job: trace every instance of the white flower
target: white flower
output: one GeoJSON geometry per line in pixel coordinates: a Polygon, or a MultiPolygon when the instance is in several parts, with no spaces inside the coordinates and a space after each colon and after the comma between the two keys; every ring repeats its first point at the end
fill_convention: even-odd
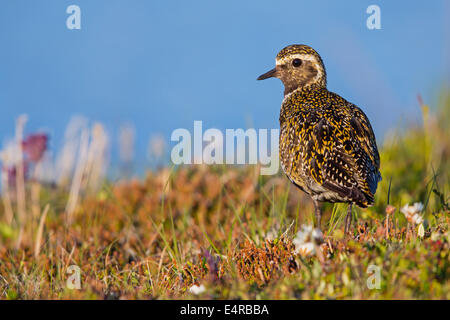
{"type": "Polygon", "coordinates": [[[414,205],[410,206],[409,204],[405,204],[400,210],[405,216],[407,220],[411,223],[419,225],[423,222],[423,218],[420,214],[424,207],[422,203],[414,203],[414,205]]]}
{"type": "Polygon", "coordinates": [[[423,238],[425,234],[425,232],[423,224],[420,224],[418,229],[418,233],[419,237],[423,238]]]}
{"type": "Polygon", "coordinates": [[[422,216],[418,215],[420,214],[415,214],[413,217],[413,221],[417,224],[422,224],[423,220],[422,216]]]}
{"type": "Polygon", "coordinates": [[[192,294],[197,295],[201,294],[202,293],[206,290],[204,286],[205,285],[196,286],[198,285],[194,285],[190,287],[189,290],[192,294]]]}
{"type": "Polygon", "coordinates": [[[322,232],[318,229],[313,229],[313,227],[308,225],[302,225],[300,230],[297,234],[293,241],[295,248],[295,253],[304,256],[308,256],[312,255],[316,253],[316,246],[322,242],[323,242],[323,237],[322,232]]]}
{"type": "Polygon", "coordinates": [[[316,252],[314,243],[310,242],[306,242],[308,243],[296,244],[295,245],[296,249],[295,252],[296,254],[300,254],[302,256],[310,256],[315,254],[316,252]]]}

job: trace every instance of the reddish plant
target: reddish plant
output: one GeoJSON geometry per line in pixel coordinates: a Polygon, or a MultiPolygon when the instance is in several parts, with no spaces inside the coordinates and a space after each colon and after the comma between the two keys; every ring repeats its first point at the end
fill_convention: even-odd
{"type": "Polygon", "coordinates": [[[43,155],[47,149],[48,135],[44,133],[33,134],[28,136],[22,143],[23,152],[27,156],[28,160],[34,162],[38,162],[42,159],[43,155]]]}

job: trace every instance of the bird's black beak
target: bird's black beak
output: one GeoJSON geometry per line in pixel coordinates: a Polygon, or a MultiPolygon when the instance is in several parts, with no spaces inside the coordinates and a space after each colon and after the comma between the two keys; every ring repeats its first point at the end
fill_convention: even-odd
{"type": "Polygon", "coordinates": [[[263,80],[268,78],[275,77],[277,76],[277,72],[276,68],[273,69],[261,75],[256,79],[259,80],[263,80]]]}

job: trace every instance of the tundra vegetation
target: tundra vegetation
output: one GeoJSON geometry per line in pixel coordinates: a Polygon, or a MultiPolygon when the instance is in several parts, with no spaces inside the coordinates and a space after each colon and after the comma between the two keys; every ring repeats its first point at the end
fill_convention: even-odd
{"type": "MultiPolygon", "coordinates": [[[[421,103],[423,123],[402,126],[386,135],[384,141],[379,141],[382,179],[372,208],[354,210],[352,235],[346,238],[343,233],[346,204],[325,204],[321,234],[313,229],[313,207],[311,202],[282,175],[264,176],[257,165],[240,166],[218,165],[161,166],[139,178],[108,179],[106,174],[108,136],[100,123],[91,127],[72,123],[66,134],[66,141],[55,161],[48,161],[47,135],[38,133],[26,135],[25,118],[18,118],[14,141],[4,146],[2,154],[2,200],[0,206],[0,299],[266,299],[450,299],[449,219],[450,163],[450,94],[445,89],[431,108],[421,103]],[[74,278],[78,269],[80,278],[78,290],[74,278]]],[[[124,130],[121,143],[125,150],[133,134],[124,130]]]]}

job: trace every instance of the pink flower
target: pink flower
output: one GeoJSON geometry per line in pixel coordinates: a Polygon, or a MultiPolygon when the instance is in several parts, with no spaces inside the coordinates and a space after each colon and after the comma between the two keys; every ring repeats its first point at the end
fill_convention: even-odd
{"type": "Polygon", "coordinates": [[[33,134],[27,137],[22,143],[23,152],[24,152],[29,160],[33,162],[39,162],[47,149],[48,138],[47,134],[41,133],[36,133],[38,134],[33,134]]]}

